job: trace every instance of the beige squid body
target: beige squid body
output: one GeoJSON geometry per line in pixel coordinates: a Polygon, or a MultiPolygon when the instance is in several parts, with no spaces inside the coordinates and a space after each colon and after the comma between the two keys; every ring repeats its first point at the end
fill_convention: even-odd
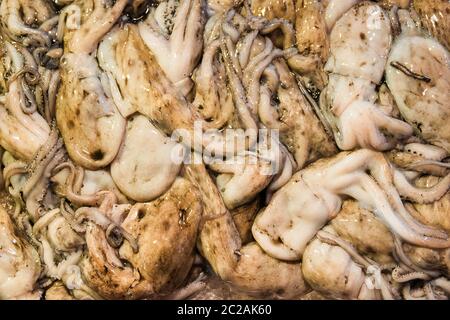
{"type": "Polygon", "coordinates": [[[364,271],[358,264],[354,262],[349,254],[340,247],[327,244],[322,242],[318,239],[313,239],[305,250],[303,262],[302,271],[307,281],[313,289],[333,299],[374,299],[374,293],[367,289],[365,285],[365,276],[364,271]]]}
{"type": "Polygon", "coordinates": [[[41,269],[40,259],[38,253],[30,244],[19,238],[12,222],[7,212],[0,206],[0,299],[39,299],[40,295],[39,291],[35,291],[35,284],[40,275],[41,269]]]}
{"type": "Polygon", "coordinates": [[[121,226],[139,240],[139,253],[134,253],[131,248],[126,244],[121,247],[120,254],[131,262],[140,272],[141,276],[151,283],[155,291],[159,293],[170,293],[180,285],[186,278],[194,261],[197,234],[202,212],[202,207],[198,190],[184,178],[177,178],[165,195],[150,203],[136,204],[121,226]]]}
{"type": "Polygon", "coordinates": [[[361,0],[328,0],[323,2],[326,7],[325,16],[325,20],[328,31],[331,31],[334,25],[349,9],[361,0]]]}
{"type": "Polygon", "coordinates": [[[290,22],[294,22],[296,13],[295,10],[295,0],[251,0],[251,7],[253,14],[265,17],[270,20],[278,18],[286,19],[290,22]]]}
{"type": "Polygon", "coordinates": [[[113,162],[111,166],[111,175],[118,188],[127,196],[136,201],[143,202],[153,200],[168,190],[174,181],[181,167],[181,162],[177,161],[177,155],[182,155],[183,147],[172,141],[151,124],[147,118],[141,115],[138,115],[128,119],[126,132],[123,144],[116,159],[113,162]]]}
{"type": "Polygon", "coordinates": [[[109,7],[102,1],[77,3],[85,13],[90,15],[85,19],[81,19],[81,25],[72,32],[66,32],[64,37],[65,51],[60,63],[61,85],[56,103],[56,116],[57,124],[70,157],[76,164],[88,169],[95,170],[105,167],[110,164],[117,154],[121,145],[126,126],[126,122],[120,113],[110,94],[103,70],[99,68],[95,53],[99,43],[106,33],[110,30],[121,15],[122,11],[128,2],[127,0],[117,0],[114,5],[109,7]],[[89,5],[93,5],[92,10],[88,10],[89,5]]]}
{"type": "Polygon", "coordinates": [[[87,285],[102,297],[109,299],[133,299],[157,297],[169,294],[182,285],[188,274],[194,261],[196,240],[202,211],[199,192],[190,182],[183,178],[177,178],[169,190],[164,195],[151,202],[143,203],[138,203],[131,207],[121,226],[138,243],[135,251],[128,241],[124,241],[116,251],[109,245],[104,231],[97,224],[89,224],[86,233],[87,254],[81,264],[82,275],[87,285]],[[128,263],[124,264],[125,259],[128,263]]]}
{"type": "Polygon", "coordinates": [[[122,117],[112,99],[105,94],[104,88],[100,80],[101,73],[93,56],[86,54],[78,54],[68,53],[63,58],[61,72],[62,82],[56,105],[56,117],[59,129],[64,140],[68,153],[74,162],[88,169],[97,169],[107,166],[116,156],[121,144],[126,124],[125,119],[122,117]]]}
{"type": "Polygon", "coordinates": [[[450,151],[450,128],[447,123],[450,115],[450,55],[446,48],[434,39],[417,36],[403,36],[395,42],[390,54],[386,70],[386,80],[403,117],[415,130],[416,134],[428,142],[443,148],[448,152],[450,151]],[[393,63],[399,63],[407,69],[403,71],[392,66],[393,63]]]}

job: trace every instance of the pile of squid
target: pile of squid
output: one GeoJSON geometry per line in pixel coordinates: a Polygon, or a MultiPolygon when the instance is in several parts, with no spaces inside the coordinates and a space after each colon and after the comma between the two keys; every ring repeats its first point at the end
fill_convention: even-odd
{"type": "Polygon", "coordinates": [[[310,296],[332,299],[448,299],[450,295],[450,79],[450,3],[446,0],[236,0],[0,0],[0,198],[0,299],[152,299],[223,298],[208,292],[210,279],[217,279],[226,290],[247,298],[300,299],[310,296]]]}

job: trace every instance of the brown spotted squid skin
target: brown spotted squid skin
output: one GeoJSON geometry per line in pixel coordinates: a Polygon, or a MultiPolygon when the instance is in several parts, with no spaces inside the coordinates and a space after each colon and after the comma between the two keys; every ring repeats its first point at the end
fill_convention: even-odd
{"type": "Polygon", "coordinates": [[[413,0],[413,7],[417,12],[420,18],[422,25],[428,30],[430,34],[434,37],[443,45],[450,51],[450,2],[446,0],[435,0],[431,1],[427,0],[413,0]]]}
{"type": "Polygon", "coordinates": [[[66,50],[61,63],[61,84],[56,105],[56,116],[58,127],[64,140],[69,155],[75,163],[89,169],[98,169],[106,166],[115,158],[120,147],[125,130],[126,122],[119,112],[112,99],[107,96],[101,82],[102,75],[93,53],[102,37],[109,31],[120,16],[127,2],[126,0],[117,1],[113,7],[106,8],[103,1],[97,0],[98,4],[87,19],[82,24],[80,28],[65,37],[66,50]]]}
{"type": "Polygon", "coordinates": [[[90,224],[86,233],[88,254],[81,264],[83,276],[88,286],[103,297],[111,299],[132,299],[160,297],[171,293],[183,284],[194,262],[197,234],[202,213],[202,207],[199,191],[187,180],[179,177],[174,183],[169,191],[159,198],[149,203],[137,203],[130,210],[121,227],[137,240],[138,250],[134,251],[128,242],[124,241],[117,253],[108,245],[104,231],[98,225],[90,224]],[[123,265],[118,258],[124,259],[129,262],[123,265]]]}
{"type": "Polygon", "coordinates": [[[308,287],[303,278],[301,270],[301,263],[286,262],[276,259],[264,252],[257,242],[251,242],[244,244],[231,213],[226,207],[217,188],[203,165],[189,165],[186,170],[187,177],[200,189],[204,206],[204,216],[205,220],[199,231],[198,247],[201,254],[209,263],[216,274],[223,280],[229,283],[238,290],[258,297],[271,298],[292,298],[301,296],[308,291],[308,287]]]}

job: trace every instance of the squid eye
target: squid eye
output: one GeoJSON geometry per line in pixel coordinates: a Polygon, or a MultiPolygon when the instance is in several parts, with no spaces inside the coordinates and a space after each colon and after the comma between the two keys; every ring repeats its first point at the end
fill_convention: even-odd
{"type": "Polygon", "coordinates": [[[158,2],[153,0],[142,0],[138,1],[133,1],[124,11],[126,16],[130,22],[135,23],[136,23],[142,20],[147,16],[149,12],[152,7],[156,7],[158,2]]]}
{"type": "Polygon", "coordinates": [[[276,105],[280,104],[280,100],[278,95],[277,94],[273,94],[271,98],[272,103],[275,105],[276,105]]]}
{"type": "Polygon", "coordinates": [[[138,212],[137,216],[138,220],[140,220],[144,218],[145,216],[145,211],[142,209],[141,208],[138,212]]]}
{"type": "Polygon", "coordinates": [[[124,240],[122,233],[118,227],[113,225],[110,225],[107,230],[106,233],[106,237],[108,244],[109,244],[114,248],[119,248],[122,244],[124,240]]]}

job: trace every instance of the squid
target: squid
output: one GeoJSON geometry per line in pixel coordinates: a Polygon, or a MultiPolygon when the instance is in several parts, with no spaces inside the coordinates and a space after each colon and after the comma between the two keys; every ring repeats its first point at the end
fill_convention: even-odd
{"type": "Polygon", "coordinates": [[[434,39],[418,35],[401,35],[394,44],[388,58],[386,72],[386,82],[394,97],[399,110],[404,119],[413,127],[415,134],[427,142],[450,151],[450,131],[444,122],[449,113],[447,105],[450,94],[450,56],[447,49],[434,39]]]}
{"type": "Polygon", "coordinates": [[[276,259],[265,253],[259,245],[254,241],[244,245],[230,212],[225,205],[219,191],[203,165],[190,165],[186,167],[187,177],[200,189],[205,221],[199,232],[199,249],[201,254],[209,263],[216,274],[223,280],[230,283],[239,290],[257,297],[276,298],[292,298],[300,296],[306,292],[307,288],[301,270],[301,263],[289,263],[276,259]]]}
{"type": "Polygon", "coordinates": [[[69,32],[65,35],[66,50],[61,63],[61,86],[56,104],[56,120],[70,157],[74,162],[88,169],[99,169],[111,163],[118,153],[126,127],[126,122],[118,110],[112,98],[107,93],[101,80],[103,77],[95,58],[92,54],[103,36],[110,30],[121,14],[128,0],[119,0],[112,7],[108,7],[104,0],[94,0],[94,9],[81,25],[79,29],[69,32]]]}
{"type": "Polygon", "coordinates": [[[16,157],[25,161],[31,161],[41,146],[44,145],[50,133],[50,126],[38,111],[35,99],[30,89],[29,85],[37,82],[39,78],[37,67],[27,51],[22,47],[13,45],[13,44],[5,40],[5,60],[7,64],[6,70],[10,75],[7,81],[8,82],[6,95],[0,101],[0,145],[16,157]]]}
{"type": "Polygon", "coordinates": [[[291,261],[300,260],[307,244],[324,225],[338,214],[342,205],[342,196],[349,196],[359,201],[362,206],[371,210],[382,220],[391,231],[405,242],[430,248],[447,248],[449,244],[448,234],[444,231],[427,226],[420,223],[412,217],[402,201],[402,198],[419,203],[430,203],[440,199],[449,190],[449,174],[437,184],[429,188],[418,188],[412,185],[399,170],[392,167],[383,154],[365,149],[349,153],[341,153],[332,158],[319,160],[307,168],[296,173],[287,184],[276,193],[266,208],[257,217],[252,229],[254,238],[266,252],[276,258],[291,261]]]}
{"type": "Polygon", "coordinates": [[[5,33],[14,40],[23,43],[27,46],[32,45],[36,47],[50,47],[52,39],[47,29],[47,23],[51,26],[55,26],[55,12],[50,2],[46,0],[4,0],[0,5],[1,26],[5,33]],[[35,24],[40,24],[39,28],[34,27],[35,24]]]}
{"type": "Polygon", "coordinates": [[[323,90],[320,99],[320,106],[321,112],[329,129],[333,131],[336,142],[341,150],[351,150],[359,147],[383,151],[394,148],[396,144],[410,137],[413,132],[412,127],[407,123],[391,116],[376,104],[377,95],[375,89],[382,79],[392,42],[391,27],[388,16],[379,5],[369,2],[364,2],[353,7],[338,20],[331,31],[330,40],[330,46],[331,54],[325,66],[325,71],[329,72],[328,86],[323,90]],[[348,59],[350,51],[354,59],[348,59]]]}
{"type": "Polygon", "coordinates": [[[450,23],[448,19],[448,13],[450,9],[450,5],[448,1],[442,0],[433,1],[419,0],[412,0],[413,7],[418,14],[422,24],[434,38],[438,40],[448,50],[450,50],[450,23]]]}
{"type": "Polygon", "coordinates": [[[10,218],[8,213],[2,208],[0,208],[0,292],[0,298],[5,299],[39,299],[42,293],[36,286],[36,282],[40,275],[41,269],[40,259],[38,253],[30,243],[19,237],[10,218]]]}
{"type": "Polygon", "coordinates": [[[355,299],[370,300],[379,299],[392,300],[398,298],[397,288],[390,284],[389,280],[385,272],[384,267],[360,255],[351,244],[337,236],[332,227],[327,227],[317,233],[317,238],[313,240],[307,247],[304,254],[304,261],[302,265],[302,270],[308,283],[316,290],[329,297],[336,299],[355,299]]]}
{"type": "Polygon", "coordinates": [[[180,91],[183,95],[187,95],[191,91],[193,84],[190,77],[199,60],[202,49],[202,35],[205,22],[204,3],[202,0],[181,0],[177,8],[173,21],[167,18],[171,10],[175,10],[173,1],[163,2],[153,11],[148,15],[147,19],[138,25],[140,35],[148,48],[152,51],[161,67],[169,79],[180,91]],[[170,21],[173,25],[168,27],[164,24],[170,21]]]}
{"type": "Polygon", "coordinates": [[[201,279],[176,292],[179,287],[183,285],[194,259],[194,247],[202,210],[197,189],[184,178],[178,178],[165,195],[149,203],[139,203],[119,209],[115,209],[109,205],[102,205],[99,210],[109,217],[109,223],[103,218],[97,217],[92,208],[83,209],[93,219],[88,218],[87,223],[83,228],[86,233],[87,255],[80,263],[81,271],[87,286],[104,298],[116,299],[161,298],[181,298],[185,295],[189,295],[202,287],[201,279]]]}
{"type": "Polygon", "coordinates": [[[141,115],[136,116],[128,119],[124,141],[118,155],[111,165],[111,177],[119,189],[128,197],[133,200],[143,202],[155,199],[163,194],[168,190],[175,180],[181,168],[181,161],[176,161],[178,153],[182,157],[184,150],[182,146],[173,142],[170,138],[166,137],[155,128],[147,118],[141,115]]]}

